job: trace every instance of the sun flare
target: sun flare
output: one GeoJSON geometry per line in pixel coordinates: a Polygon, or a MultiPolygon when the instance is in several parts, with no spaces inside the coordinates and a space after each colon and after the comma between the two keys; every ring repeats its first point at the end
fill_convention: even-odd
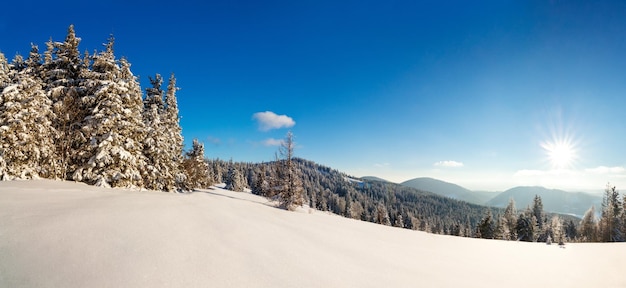
{"type": "Polygon", "coordinates": [[[569,141],[561,140],[556,140],[558,141],[546,142],[541,145],[545,151],[550,162],[554,168],[559,169],[563,169],[571,167],[573,163],[577,157],[577,153],[575,148],[573,144],[569,141]]]}

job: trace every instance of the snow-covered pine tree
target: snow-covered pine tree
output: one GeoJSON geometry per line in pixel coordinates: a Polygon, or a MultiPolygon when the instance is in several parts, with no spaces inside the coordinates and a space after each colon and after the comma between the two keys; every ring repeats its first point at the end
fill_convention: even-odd
{"type": "Polygon", "coordinates": [[[616,187],[609,184],[607,184],[604,195],[602,205],[601,218],[599,224],[599,230],[602,242],[624,242],[624,236],[622,233],[623,229],[622,224],[622,209],[623,207],[621,197],[616,187]]]}
{"type": "Polygon", "coordinates": [[[28,61],[32,66],[27,65],[19,56],[14,63],[15,69],[8,74],[14,78],[9,81],[15,83],[2,89],[0,98],[2,106],[0,113],[0,149],[2,156],[0,166],[5,166],[0,173],[0,178],[5,179],[17,178],[24,179],[28,178],[49,177],[53,176],[53,166],[55,150],[52,138],[55,133],[50,121],[51,113],[51,102],[43,91],[41,79],[39,73],[39,56],[37,48],[33,45],[28,61]]]}
{"type": "Polygon", "coordinates": [[[265,195],[269,188],[269,184],[267,180],[266,179],[266,168],[265,170],[266,165],[262,164],[256,172],[256,178],[254,184],[253,186],[252,184],[252,193],[256,195],[266,196],[265,195]]]}
{"type": "Polygon", "coordinates": [[[121,80],[125,85],[128,90],[127,93],[122,94],[122,103],[126,109],[130,109],[130,113],[125,121],[129,122],[126,133],[123,134],[127,137],[126,146],[129,152],[134,155],[137,160],[135,164],[136,168],[140,174],[134,185],[144,187],[142,175],[146,169],[146,163],[147,159],[143,153],[143,146],[146,136],[146,128],[144,124],[142,116],[143,108],[142,90],[138,79],[130,70],[131,65],[125,57],[120,60],[121,68],[121,80]]]}
{"type": "Polygon", "coordinates": [[[146,88],[146,96],[143,102],[143,108],[142,117],[146,131],[143,146],[143,153],[146,157],[146,166],[143,177],[145,187],[154,190],[167,190],[167,187],[173,187],[174,183],[174,178],[171,174],[168,155],[169,149],[166,148],[167,142],[165,138],[165,130],[162,118],[164,107],[163,101],[162,78],[158,73],[154,78],[150,77],[151,87],[146,88]]]}
{"type": "Polygon", "coordinates": [[[206,188],[212,183],[209,183],[209,167],[208,163],[204,160],[204,145],[194,138],[192,146],[192,149],[186,153],[186,157],[183,161],[183,167],[186,174],[186,189],[202,188],[206,188]]]}
{"type": "Polygon", "coordinates": [[[559,245],[563,245],[565,241],[565,237],[563,227],[563,223],[560,217],[558,216],[553,216],[550,222],[550,232],[552,240],[557,242],[559,245]]]}
{"type": "Polygon", "coordinates": [[[505,209],[502,221],[503,221],[504,229],[509,232],[509,235],[502,235],[507,240],[517,240],[516,228],[515,230],[517,219],[517,213],[515,205],[515,201],[511,198],[506,208],[505,209]]]}
{"type": "Polygon", "coordinates": [[[228,171],[226,176],[225,183],[226,184],[225,189],[231,190],[234,191],[239,191],[239,192],[243,191],[243,185],[241,181],[241,177],[239,172],[238,170],[233,163],[231,158],[229,164],[228,171]]]}
{"type": "Polygon", "coordinates": [[[9,65],[7,60],[5,56],[1,51],[0,54],[0,89],[2,89],[9,85],[11,82],[10,83],[9,70],[9,65]]]}
{"type": "Polygon", "coordinates": [[[518,236],[517,240],[521,241],[530,242],[536,241],[535,233],[536,229],[536,219],[531,210],[527,209],[526,211],[518,215],[516,223],[516,232],[518,236]]]}
{"type": "Polygon", "coordinates": [[[52,124],[56,132],[54,139],[58,157],[56,162],[55,176],[64,179],[69,178],[76,166],[73,162],[73,152],[84,144],[85,139],[80,134],[80,127],[77,126],[84,117],[84,106],[81,102],[83,88],[79,87],[83,78],[82,75],[84,68],[78,48],[81,39],[75,36],[74,25],[70,25],[64,42],[55,42],[51,40],[46,43],[47,49],[44,55],[43,73],[45,90],[53,105],[53,113],[52,124]]]}
{"type": "MultiPolygon", "coordinates": [[[[10,85],[9,70],[9,66],[8,62],[6,58],[2,52],[0,52],[0,116],[3,112],[4,108],[3,92],[4,88],[10,85]]],[[[0,176],[5,175],[6,171],[6,163],[4,159],[4,151],[1,144],[0,146],[0,176]]],[[[0,180],[2,180],[1,176],[0,180]]]]}
{"type": "Polygon", "coordinates": [[[170,188],[170,190],[174,188],[181,188],[184,181],[184,172],[182,171],[183,151],[183,143],[182,130],[180,126],[180,120],[176,94],[179,89],[176,85],[176,79],[173,73],[170,76],[165,96],[165,104],[166,104],[163,116],[163,123],[165,127],[165,138],[168,142],[166,146],[169,150],[167,154],[170,158],[171,169],[171,173],[175,181],[175,186],[170,188]]]}
{"type": "Polygon", "coordinates": [[[125,187],[143,187],[140,169],[143,155],[140,134],[142,126],[141,114],[141,97],[138,93],[137,82],[129,69],[130,65],[125,61],[124,71],[121,69],[116,60],[113,52],[114,39],[111,37],[106,45],[106,50],[95,56],[92,70],[94,77],[88,97],[92,97],[97,105],[90,109],[81,124],[81,130],[90,143],[82,147],[78,153],[79,157],[79,165],[73,175],[73,180],[82,181],[100,186],[125,187]]]}
{"type": "Polygon", "coordinates": [[[579,225],[579,234],[583,242],[594,242],[599,240],[598,229],[595,219],[595,207],[593,206],[587,210],[582,219],[579,225]]]}
{"type": "Polygon", "coordinates": [[[479,228],[477,230],[480,236],[480,238],[489,239],[494,239],[495,235],[495,226],[492,215],[491,210],[487,210],[484,217],[482,219],[477,228],[479,228]]]}

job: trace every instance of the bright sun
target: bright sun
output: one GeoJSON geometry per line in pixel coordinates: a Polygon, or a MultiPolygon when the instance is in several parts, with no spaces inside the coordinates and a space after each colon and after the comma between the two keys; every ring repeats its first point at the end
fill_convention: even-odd
{"type": "Polygon", "coordinates": [[[556,140],[558,141],[548,142],[542,143],[541,147],[542,146],[547,154],[549,160],[554,168],[560,169],[564,169],[572,166],[573,162],[577,157],[576,150],[571,142],[563,140],[556,140]]]}

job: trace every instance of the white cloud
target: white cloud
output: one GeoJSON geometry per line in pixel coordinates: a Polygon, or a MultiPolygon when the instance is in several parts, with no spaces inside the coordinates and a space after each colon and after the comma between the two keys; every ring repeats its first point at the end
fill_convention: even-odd
{"type": "Polygon", "coordinates": [[[388,163],[376,163],[375,162],[374,167],[381,168],[385,168],[390,166],[392,164],[388,163]]]}
{"type": "Polygon", "coordinates": [[[264,131],[268,131],[274,129],[284,128],[288,128],[292,127],[296,124],[294,120],[290,117],[286,115],[278,115],[273,112],[269,111],[259,112],[253,114],[253,118],[257,121],[259,126],[259,130],[264,131]]]}
{"type": "Polygon", "coordinates": [[[465,165],[461,162],[460,162],[448,160],[446,161],[441,161],[434,163],[434,166],[441,167],[446,167],[455,168],[462,167],[465,165]]]}
{"type": "Polygon", "coordinates": [[[585,173],[586,172],[594,174],[621,174],[625,172],[626,172],[626,168],[618,166],[612,167],[603,166],[599,166],[595,168],[593,168],[585,169],[585,173]]]}
{"type": "Polygon", "coordinates": [[[261,142],[262,145],[267,146],[280,146],[283,142],[283,140],[279,139],[270,138],[261,142]]]}

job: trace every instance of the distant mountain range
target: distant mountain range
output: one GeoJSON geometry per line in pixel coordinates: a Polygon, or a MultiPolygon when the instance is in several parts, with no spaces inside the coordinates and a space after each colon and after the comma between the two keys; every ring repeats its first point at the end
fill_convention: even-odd
{"type": "Polygon", "coordinates": [[[479,205],[485,205],[485,203],[496,195],[496,193],[490,192],[475,192],[455,184],[428,177],[423,177],[421,178],[416,178],[400,183],[401,185],[414,188],[419,190],[431,192],[443,196],[479,205]]]}
{"type": "Polygon", "coordinates": [[[510,199],[514,199],[517,209],[523,209],[531,205],[535,195],[540,196],[545,210],[552,212],[564,214],[571,214],[580,217],[594,204],[598,209],[602,200],[602,197],[581,192],[571,192],[555,189],[549,189],[542,187],[534,186],[532,187],[517,187],[504,191],[485,203],[486,206],[501,207],[506,207],[510,199]]]}
{"type": "MultiPolygon", "coordinates": [[[[515,200],[517,210],[524,209],[530,205],[535,195],[539,195],[542,199],[544,210],[550,212],[574,215],[580,217],[593,205],[599,207],[602,200],[601,196],[594,195],[582,192],[572,192],[535,186],[531,187],[515,187],[503,192],[472,191],[458,185],[436,179],[425,177],[416,178],[400,183],[401,185],[433,193],[450,198],[481,205],[502,208],[507,206],[510,199],[515,200]]],[[[379,181],[387,181],[377,177],[369,176],[363,179],[379,181]]]]}

